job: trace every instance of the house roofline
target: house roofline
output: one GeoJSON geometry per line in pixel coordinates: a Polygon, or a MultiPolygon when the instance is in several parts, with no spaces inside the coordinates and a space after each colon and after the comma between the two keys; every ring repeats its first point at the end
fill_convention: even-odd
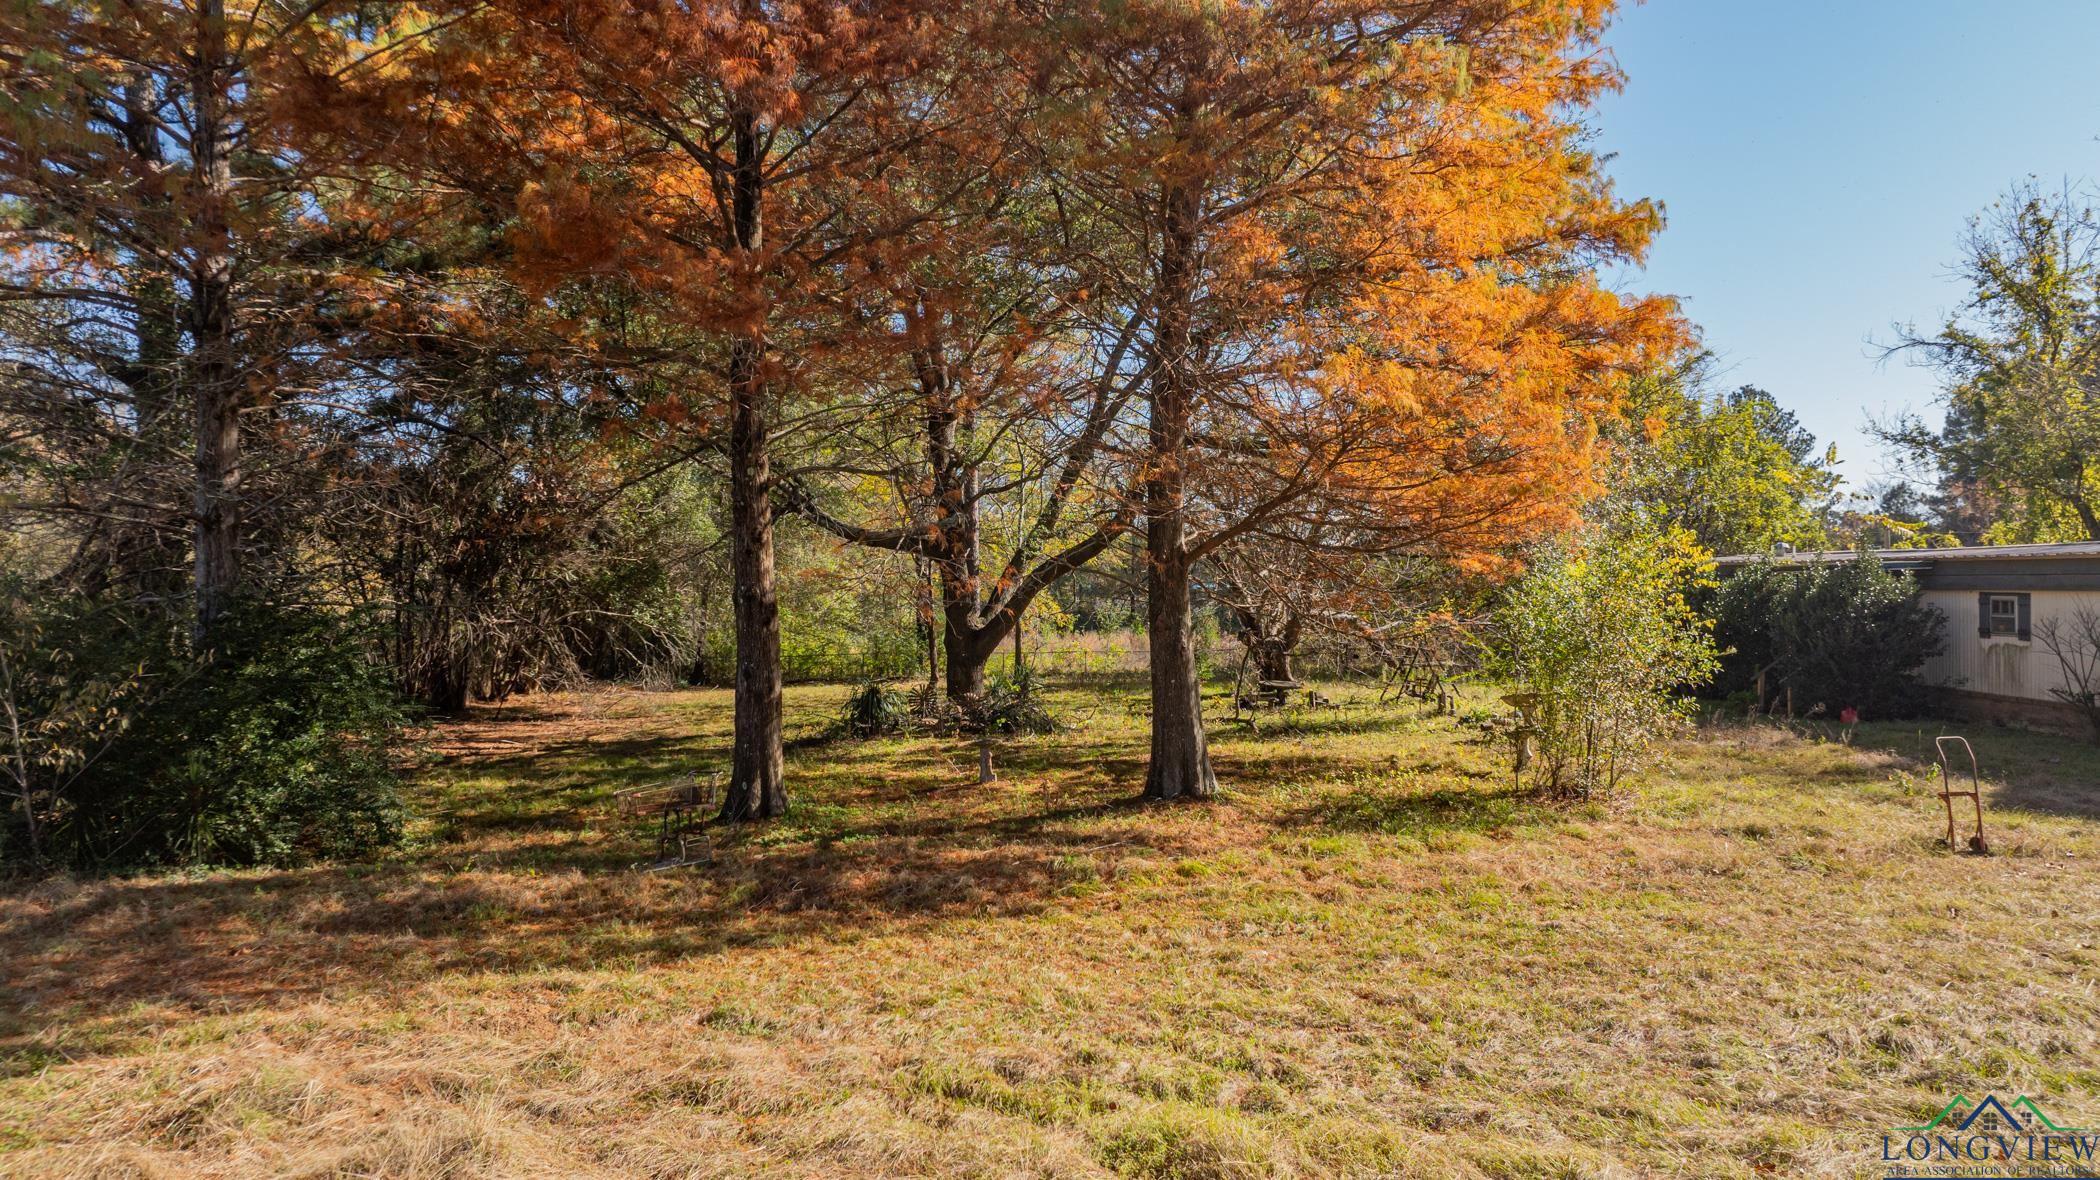
{"type": "Polygon", "coordinates": [[[2100,541],[2081,542],[2002,545],[1928,549],[1826,550],[1783,553],[1732,555],[1718,558],[1716,564],[1725,568],[1737,568],[1768,562],[1783,566],[1803,566],[1853,561],[1868,554],[1892,569],[1922,569],[1949,562],[2000,560],[2029,560],[2100,559],[2100,541]]]}

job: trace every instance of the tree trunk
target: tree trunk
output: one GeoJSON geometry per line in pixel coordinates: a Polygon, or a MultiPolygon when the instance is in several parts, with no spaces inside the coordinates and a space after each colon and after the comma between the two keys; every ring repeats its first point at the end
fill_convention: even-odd
{"type": "Polygon", "coordinates": [[[935,620],[935,590],[930,565],[922,555],[914,559],[919,576],[915,594],[919,633],[927,661],[927,688],[931,690],[940,683],[939,640],[935,620]]]}
{"type": "Polygon", "coordinates": [[[951,625],[944,634],[944,644],[946,655],[946,689],[949,700],[959,705],[981,696],[985,688],[987,659],[969,635],[960,633],[951,625]]]}
{"type": "Polygon", "coordinates": [[[234,352],[233,266],[230,218],[231,188],[230,65],[225,50],[225,17],[222,0],[205,0],[199,6],[198,58],[193,78],[194,133],[192,151],[198,189],[195,217],[196,250],[191,279],[191,322],[195,343],[191,374],[195,412],[193,526],[196,635],[201,641],[230,605],[240,580],[241,382],[234,352]]]}
{"type": "Polygon", "coordinates": [[[947,668],[947,697],[957,705],[978,698],[984,689],[986,666],[1001,634],[988,635],[979,615],[983,603],[979,517],[977,508],[978,472],[968,449],[971,424],[956,412],[943,356],[932,349],[921,349],[914,357],[921,392],[928,406],[925,427],[926,456],[933,483],[935,527],[932,561],[936,574],[943,621],[943,645],[947,668]]]}
{"type": "Polygon", "coordinates": [[[1227,580],[1226,584],[1234,600],[1227,603],[1240,626],[1241,640],[1256,669],[1257,681],[1295,681],[1292,664],[1294,652],[1302,634],[1302,620],[1295,610],[1280,607],[1283,617],[1281,625],[1272,629],[1270,625],[1273,616],[1265,614],[1254,598],[1235,582],[1227,580]]]}
{"type": "Polygon", "coordinates": [[[1150,403],[1148,443],[1154,473],[1146,485],[1147,597],[1151,685],[1151,746],[1144,795],[1149,800],[1206,799],[1215,795],[1218,786],[1208,757],[1193,639],[1190,562],[1185,533],[1186,469],[1190,439],[1191,396],[1191,306],[1199,194],[1187,187],[1170,187],[1165,194],[1166,223],[1161,256],[1161,286],[1153,374],[1147,385],[1150,403]]]}
{"type": "Polygon", "coordinates": [[[945,623],[943,639],[947,679],[947,698],[958,704],[980,696],[984,690],[988,665],[1008,629],[1003,623],[1004,613],[981,623],[976,620],[971,605],[950,596],[945,605],[945,623]]]}
{"type": "Polygon", "coordinates": [[[457,716],[464,714],[469,700],[472,677],[472,660],[466,645],[458,633],[452,596],[448,593],[437,601],[423,618],[416,641],[421,669],[419,691],[425,703],[434,711],[442,715],[457,716]]]}
{"type": "Polygon", "coordinates": [[[734,687],[734,737],[730,782],[721,815],[728,820],[777,817],[786,813],[781,717],[782,679],[772,517],[768,493],[769,461],[762,400],[764,391],[756,343],[738,342],[732,356],[733,406],[729,439],[736,664],[734,687]]]}
{"type": "Polygon", "coordinates": [[[1152,714],[1150,754],[1144,796],[1153,800],[1206,799],[1216,794],[1217,783],[1209,760],[1201,713],[1201,686],[1195,658],[1188,563],[1180,548],[1179,518],[1157,532],[1172,538],[1168,545],[1147,544],[1154,565],[1148,582],[1152,714]]]}
{"type": "MultiPolygon", "coordinates": [[[[164,456],[190,451],[188,432],[193,423],[184,421],[188,407],[180,405],[179,363],[182,325],[175,286],[166,276],[155,273],[138,284],[138,361],[132,391],[137,422],[136,431],[148,464],[158,469],[164,456]]],[[[147,594],[171,602],[181,600],[189,577],[183,508],[179,503],[168,504],[169,518],[153,521],[141,553],[130,555],[136,584],[147,594]]]]}
{"type": "Polygon", "coordinates": [[[239,575],[240,517],[238,500],[240,465],[238,406],[224,385],[200,372],[197,384],[194,515],[194,577],[196,596],[196,631],[200,638],[208,634],[227,609],[235,592],[239,575]]]}
{"type": "Polygon", "coordinates": [[[434,711],[447,716],[459,716],[465,713],[470,695],[471,674],[463,656],[447,652],[428,683],[425,698],[426,702],[434,711]]]}
{"type": "Polygon", "coordinates": [[[23,810],[29,860],[32,866],[42,861],[41,834],[35,776],[29,765],[28,740],[24,733],[13,669],[5,645],[0,645],[0,714],[4,714],[12,757],[8,771],[15,784],[23,810]]]}
{"type": "Polygon", "coordinates": [[[931,485],[933,521],[901,530],[869,530],[835,519],[802,496],[790,496],[786,502],[838,537],[866,546],[913,554],[923,583],[917,603],[927,649],[929,688],[939,681],[939,650],[948,654],[947,696],[959,704],[981,693],[987,665],[1009,633],[1013,636],[1015,674],[1025,669],[1019,620],[1035,596],[1095,557],[1127,529],[1127,516],[1096,527],[1090,536],[1050,558],[1042,554],[1044,539],[1055,533],[1065,505],[1123,400],[1104,391],[1050,496],[1014,544],[1004,567],[987,594],[979,506],[982,474],[976,459],[974,412],[962,411],[954,380],[936,325],[940,318],[923,291],[900,310],[911,336],[925,340],[911,355],[923,408],[923,441],[931,485]]]}
{"type": "Polygon", "coordinates": [[[1256,642],[1253,653],[1259,680],[1270,682],[1291,682],[1295,680],[1292,665],[1293,650],[1278,639],[1265,639],[1256,642]]]}
{"type": "MultiPolygon", "coordinates": [[[[164,456],[191,450],[180,376],[184,309],[172,274],[165,262],[140,259],[132,291],[136,303],[135,362],[126,379],[134,410],[136,435],[148,467],[158,469],[164,456]]],[[[181,504],[167,504],[168,518],[151,520],[137,552],[115,555],[129,571],[126,580],[148,596],[170,602],[181,600],[190,578],[187,514],[181,504]]],[[[159,92],[149,72],[129,80],[124,91],[124,137],[143,174],[156,174],[166,168],[165,142],[151,112],[159,92]]],[[[174,215],[172,196],[155,188],[140,197],[148,215],[166,224],[174,215]]]]}
{"type": "Polygon", "coordinates": [[[2096,513],[2091,501],[2083,495],[2073,494],[2068,497],[2086,532],[2088,540],[2100,541],[2100,515],[2096,513]]]}
{"type": "MultiPolygon", "coordinates": [[[[730,471],[731,529],[736,655],[732,767],[720,817],[731,821],[782,816],[787,811],[781,726],[782,678],[769,467],[768,414],[763,330],[753,330],[732,342],[730,362],[731,421],[727,442],[730,471]]],[[[733,203],[735,247],[752,253],[762,248],[763,146],[755,115],[738,112],[735,129],[737,159],[733,203]]]]}

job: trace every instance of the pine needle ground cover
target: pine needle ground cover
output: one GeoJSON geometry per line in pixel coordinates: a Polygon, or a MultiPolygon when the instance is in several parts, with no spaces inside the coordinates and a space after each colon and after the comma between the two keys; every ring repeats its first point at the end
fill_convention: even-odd
{"type": "Polygon", "coordinates": [[[1211,805],[1138,806],[1145,728],[1136,685],[1059,691],[1064,733],[1006,743],[997,785],[979,786],[968,740],[910,735],[855,742],[827,738],[847,689],[789,690],[791,817],[719,836],[714,864],[651,874],[652,825],[617,815],[614,792],[722,763],[730,721],[726,692],[606,693],[537,697],[434,732],[413,844],[377,864],[37,883],[0,893],[0,1174],[25,1176],[744,1177],[1846,1177],[1887,1175],[1882,1136],[1927,1121],[1955,1094],[2032,1094],[2064,1125],[2100,1125],[2100,759],[2077,742],[1980,731],[1993,857],[1948,856],[1925,726],[1864,726],[1850,745],[1769,729],[1709,728],[1673,747],[1664,769],[1613,806],[1551,807],[1512,792],[1505,753],[1454,721],[1371,704],[1271,714],[1259,734],[1213,722],[1225,798],[1211,805]]]}

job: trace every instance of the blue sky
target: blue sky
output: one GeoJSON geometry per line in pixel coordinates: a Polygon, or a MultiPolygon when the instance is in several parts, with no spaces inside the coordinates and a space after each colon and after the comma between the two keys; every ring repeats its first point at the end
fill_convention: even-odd
{"type": "Polygon", "coordinates": [[[1676,294],[1721,360],[1725,387],[1753,383],[1769,390],[1823,440],[1837,442],[1845,473],[1856,487],[1893,468],[1865,430],[1867,415],[1931,406],[1936,377],[1899,359],[1878,365],[1868,339],[1888,340],[1894,321],[1936,325],[1962,296],[1949,274],[1966,220],[2022,176],[2035,175],[2052,184],[2100,176],[2100,0],[1650,0],[1624,9],[1608,42],[1630,81],[1595,113],[1598,140],[1622,194],[1663,200],[1670,221],[1643,272],[1622,276],[1622,287],[1676,294]]]}

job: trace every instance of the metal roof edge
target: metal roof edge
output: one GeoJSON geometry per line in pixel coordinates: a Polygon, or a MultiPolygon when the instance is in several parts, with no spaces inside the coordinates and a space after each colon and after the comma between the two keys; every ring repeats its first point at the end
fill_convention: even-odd
{"type": "Polygon", "coordinates": [[[1928,564],[1949,561],[1992,560],[2034,560],[2100,558],[2100,541],[2006,545],[1927,549],[1826,550],[1731,555],[1717,558],[1715,564],[1726,567],[1737,567],[1767,561],[1782,565],[1825,564],[1856,559],[1864,554],[1886,563],[1897,562],[1928,564]]]}

